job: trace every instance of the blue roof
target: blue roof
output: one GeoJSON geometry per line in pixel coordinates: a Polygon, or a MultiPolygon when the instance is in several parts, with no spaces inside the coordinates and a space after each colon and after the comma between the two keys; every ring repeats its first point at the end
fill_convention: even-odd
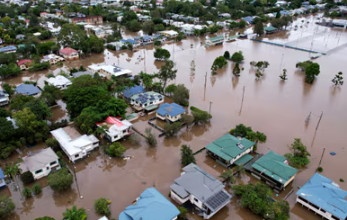
{"type": "Polygon", "coordinates": [[[120,41],[124,43],[129,43],[133,45],[137,43],[136,40],[132,39],[121,39],[120,41]]]}
{"type": "Polygon", "coordinates": [[[247,21],[245,22],[252,23],[254,21],[254,17],[250,16],[245,16],[247,17],[243,17],[242,20],[247,21]]]}
{"type": "Polygon", "coordinates": [[[6,186],[6,183],[4,179],[5,177],[3,170],[0,168],[0,187],[6,186]]]}
{"type": "Polygon", "coordinates": [[[330,179],[322,175],[315,173],[300,189],[296,194],[298,196],[312,203],[330,213],[336,217],[340,219],[347,219],[347,191],[342,189],[335,183],[330,179]]]}
{"type": "Polygon", "coordinates": [[[153,187],[145,190],[134,204],[127,207],[124,211],[119,214],[119,220],[171,220],[175,218],[180,213],[178,209],[169,201],[158,191],[153,187]]]}
{"type": "Polygon", "coordinates": [[[164,103],[160,105],[160,106],[156,112],[158,114],[164,116],[168,115],[172,117],[182,114],[185,112],[185,108],[180,105],[179,105],[175,103],[164,103]]]}
{"type": "Polygon", "coordinates": [[[0,52],[4,52],[15,51],[17,50],[17,47],[13,45],[8,45],[10,46],[7,46],[0,48],[0,52]]]}
{"type": "Polygon", "coordinates": [[[3,171],[0,167],[0,179],[4,179],[5,176],[3,171]]]}
{"type": "Polygon", "coordinates": [[[39,93],[40,93],[40,89],[32,84],[22,84],[18,86],[17,86],[15,91],[17,92],[15,93],[26,95],[35,95],[39,93]]]}
{"type": "Polygon", "coordinates": [[[145,91],[143,87],[144,86],[133,86],[135,87],[126,88],[123,92],[123,96],[128,99],[130,99],[133,95],[137,94],[142,93],[145,91]]]}

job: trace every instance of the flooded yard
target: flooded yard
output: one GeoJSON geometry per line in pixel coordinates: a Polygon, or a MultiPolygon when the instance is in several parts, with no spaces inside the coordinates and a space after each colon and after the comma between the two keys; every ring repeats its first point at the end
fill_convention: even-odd
{"type": "MultiPolygon", "coordinates": [[[[104,197],[112,201],[111,208],[113,217],[117,218],[119,213],[136,199],[144,189],[153,185],[164,195],[168,195],[171,183],[180,175],[180,145],[187,144],[196,152],[240,123],[247,125],[268,135],[266,143],[258,144],[258,153],[265,153],[272,150],[283,155],[289,151],[288,147],[295,138],[300,138],[311,153],[311,162],[306,169],[299,171],[292,185],[293,192],[287,199],[291,208],[291,219],[321,219],[295,203],[295,193],[299,187],[303,185],[315,171],[322,157],[321,165],[324,169],[323,174],[337,182],[342,188],[347,189],[347,182],[339,182],[340,178],[347,180],[347,174],[345,170],[347,151],[345,144],[347,126],[346,101],[347,91],[345,87],[333,87],[331,80],[338,71],[344,72],[347,68],[346,58],[347,48],[342,46],[316,59],[320,66],[320,73],[313,85],[304,84],[304,74],[296,69],[295,64],[309,59],[310,53],[248,40],[239,40],[214,47],[204,48],[201,38],[189,38],[181,42],[164,45],[165,49],[169,50],[178,70],[176,78],[173,83],[183,83],[190,91],[190,105],[211,112],[213,117],[207,126],[195,126],[187,131],[184,127],[177,136],[172,138],[158,138],[158,146],[153,148],[148,146],[143,137],[137,145],[127,139],[122,142],[128,149],[125,154],[133,156],[130,160],[113,159],[104,154],[101,147],[87,158],[76,163],[76,180],[72,190],[63,194],[56,194],[48,187],[43,188],[43,195],[25,201],[20,199],[19,191],[14,192],[11,185],[0,194],[11,194],[16,202],[16,215],[9,219],[31,219],[47,215],[59,219],[66,208],[74,204],[87,210],[89,219],[97,219],[93,206],[96,199],[104,197]],[[231,53],[242,51],[245,58],[240,78],[232,74],[232,62],[212,77],[210,68],[215,58],[222,55],[227,50],[231,53]],[[248,63],[266,59],[270,64],[261,80],[256,80],[254,70],[248,63]],[[283,68],[287,69],[288,79],[284,83],[279,77],[283,68]],[[195,72],[191,75],[191,64],[193,60],[195,64],[195,72]],[[304,122],[311,112],[311,116],[308,125],[304,122]],[[243,93],[244,97],[242,109],[241,105],[243,93]],[[337,152],[334,157],[329,152],[337,152]],[[323,148],[326,153],[322,156],[323,148]]],[[[77,67],[94,63],[105,62],[109,64],[118,64],[122,67],[132,70],[134,74],[144,71],[151,73],[158,71],[160,64],[153,59],[153,47],[149,47],[132,52],[115,52],[107,51],[102,55],[97,55],[65,65],[77,67]]],[[[233,219],[260,219],[238,205],[234,198],[232,203],[212,218],[216,220],[233,219]]],[[[206,156],[206,151],[196,154],[197,165],[217,178],[224,168],[206,156]]],[[[134,126],[143,130],[149,126],[145,117],[134,121],[134,126]]],[[[331,36],[338,35],[346,39],[347,32],[330,29],[331,36]]],[[[255,181],[252,177],[246,176],[244,181],[255,181]]],[[[190,219],[202,219],[195,215],[191,215],[190,219]]],[[[12,83],[18,82],[11,79],[5,82],[12,83]]],[[[286,41],[285,37],[281,36],[282,41],[286,41]]],[[[279,197],[284,197],[285,191],[279,197]]],[[[60,115],[56,120],[64,116],[60,115]]]]}

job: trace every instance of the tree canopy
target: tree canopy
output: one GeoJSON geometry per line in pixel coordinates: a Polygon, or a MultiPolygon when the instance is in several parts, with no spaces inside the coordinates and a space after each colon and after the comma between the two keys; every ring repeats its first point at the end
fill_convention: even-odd
{"type": "Polygon", "coordinates": [[[78,208],[75,206],[74,206],[70,209],[66,209],[66,210],[63,214],[63,220],[85,220],[87,219],[87,215],[86,210],[82,208],[78,208]]]}
{"type": "Polygon", "coordinates": [[[73,177],[71,173],[65,168],[63,168],[58,171],[53,173],[48,176],[48,183],[51,188],[55,191],[61,192],[66,190],[70,188],[72,183],[73,183],[73,177]]]}
{"type": "Polygon", "coordinates": [[[161,48],[156,48],[154,53],[154,57],[159,60],[165,60],[169,59],[171,55],[169,51],[165,49],[161,48]]]}
{"type": "Polygon", "coordinates": [[[236,128],[231,129],[229,133],[234,136],[239,137],[243,137],[255,142],[265,142],[267,138],[265,134],[258,131],[253,131],[251,127],[248,127],[242,124],[240,124],[235,127],[236,128]]]}
{"type": "Polygon", "coordinates": [[[162,86],[163,91],[166,87],[168,81],[170,80],[174,80],[176,77],[177,69],[175,69],[175,63],[171,60],[165,60],[165,62],[163,66],[160,69],[157,75],[157,77],[160,79],[162,86]]]}
{"type": "Polygon", "coordinates": [[[240,198],[241,206],[247,208],[255,214],[260,216],[265,219],[284,220],[289,219],[289,212],[290,208],[288,202],[284,200],[280,200],[276,201],[271,198],[272,192],[270,188],[266,185],[262,183],[258,183],[254,184],[240,185],[235,185],[233,188],[234,194],[240,198]]]}
{"type": "Polygon", "coordinates": [[[194,119],[194,123],[197,124],[204,124],[208,122],[212,117],[213,116],[206,111],[204,111],[196,107],[192,106],[190,108],[192,116],[193,114],[194,119]]]}
{"type": "Polygon", "coordinates": [[[190,164],[191,163],[196,163],[195,158],[192,151],[190,147],[186,145],[182,145],[181,148],[181,162],[182,166],[185,166],[190,164]]]}
{"type": "Polygon", "coordinates": [[[309,164],[310,160],[309,159],[310,154],[307,149],[307,148],[301,141],[301,139],[296,138],[292,144],[291,143],[290,149],[291,153],[289,153],[285,154],[285,156],[288,160],[290,165],[297,168],[302,168],[309,164]]]}
{"type": "Polygon", "coordinates": [[[303,61],[305,62],[300,62],[296,64],[296,67],[301,69],[301,70],[305,72],[305,82],[311,84],[314,82],[316,76],[318,76],[320,72],[320,68],[319,64],[311,61],[303,61]]]}
{"type": "Polygon", "coordinates": [[[11,199],[12,198],[6,197],[0,197],[0,217],[3,219],[7,217],[14,211],[15,207],[15,205],[11,199]]]}
{"type": "Polygon", "coordinates": [[[233,54],[230,59],[234,62],[239,63],[241,63],[244,59],[244,57],[242,51],[240,51],[233,53],[233,54]]]}

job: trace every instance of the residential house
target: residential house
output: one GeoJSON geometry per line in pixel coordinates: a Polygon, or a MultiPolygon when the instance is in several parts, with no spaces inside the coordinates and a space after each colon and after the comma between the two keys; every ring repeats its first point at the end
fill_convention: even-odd
{"type": "Polygon", "coordinates": [[[46,81],[48,84],[60,89],[65,89],[72,84],[72,83],[69,79],[62,75],[56,75],[58,76],[48,78],[46,81]]]}
{"type": "Polygon", "coordinates": [[[85,157],[93,150],[99,146],[99,140],[93,135],[80,135],[77,131],[70,127],[66,127],[62,128],[59,128],[50,132],[57,141],[59,142],[60,146],[65,153],[68,157],[70,161],[74,162],[79,159],[81,159],[85,157]]]}
{"type": "Polygon", "coordinates": [[[24,40],[25,39],[25,35],[21,34],[18,34],[15,36],[16,40],[24,40]]]}
{"type": "Polygon", "coordinates": [[[253,150],[255,143],[245,138],[237,137],[234,136],[228,133],[217,139],[211,143],[206,146],[207,154],[225,166],[229,166],[232,165],[242,158],[242,161],[245,163],[244,159],[241,157],[245,157],[248,160],[252,159],[247,157],[249,156],[245,156],[253,150]]]}
{"type": "Polygon", "coordinates": [[[174,183],[170,187],[170,197],[181,205],[190,202],[198,210],[198,214],[202,216],[205,219],[209,219],[230,202],[232,197],[224,188],[222,182],[212,176],[193,163],[192,163],[184,167],[180,177],[174,180],[174,183]]]}
{"type": "Polygon", "coordinates": [[[167,120],[171,122],[175,122],[181,119],[182,116],[186,111],[184,107],[178,104],[174,103],[164,103],[160,105],[156,112],[156,117],[162,120],[167,120]]]}
{"type": "Polygon", "coordinates": [[[79,58],[79,56],[78,51],[72,48],[68,47],[67,47],[65,48],[64,48],[60,50],[59,51],[59,55],[60,55],[66,60],[74,60],[79,58]]]}
{"type": "Polygon", "coordinates": [[[158,105],[164,102],[164,96],[156,92],[152,91],[142,93],[133,95],[130,100],[130,103],[134,109],[138,111],[145,110],[149,111],[154,109],[158,107],[158,105]]]}
{"type": "Polygon", "coordinates": [[[141,43],[140,42],[135,40],[135,39],[130,38],[128,39],[121,39],[120,42],[124,44],[122,45],[128,45],[128,44],[132,45],[133,48],[141,46],[141,43]]]}
{"type": "Polygon", "coordinates": [[[0,53],[12,53],[16,52],[17,48],[17,47],[13,45],[8,45],[10,46],[1,47],[0,49],[0,53]]]}
{"type": "Polygon", "coordinates": [[[102,16],[88,16],[84,17],[75,17],[70,19],[70,22],[75,24],[78,23],[84,23],[94,25],[99,25],[103,24],[103,20],[102,16]]]}
{"type": "Polygon", "coordinates": [[[77,72],[71,73],[71,74],[73,78],[77,78],[83,75],[89,75],[93,77],[94,75],[95,74],[90,71],[79,71],[77,72]]]}
{"type": "Polygon", "coordinates": [[[65,60],[63,57],[53,54],[47,54],[49,55],[45,55],[43,58],[42,60],[41,58],[41,62],[48,62],[51,64],[49,65],[54,65],[65,60]]]}
{"type": "Polygon", "coordinates": [[[109,77],[114,76],[118,77],[119,76],[130,76],[132,75],[132,71],[128,69],[124,69],[118,66],[114,65],[97,64],[93,64],[88,66],[88,69],[94,73],[97,73],[105,75],[109,77]]]}
{"type": "Polygon", "coordinates": [[[104,122],[97,123],[97,126],[101,128],[105,131],[105,136],[110,142],[114,142],[123,138],[131,134],[132,134],[131,128],[132,130],[132,124],[127,120],[122,120],[122,121],[116,118],[117,117],[108,116],[105,120],[104,122]]]}
{"type": "Polygon", "coordinates": [[[60,163],[59,162],[59,158],[54,151],[50,148],[46,148],[39,151],[38,152],[30,153],[26,156],[22,158],[23,162],[20,163],[20,167],[21,173],[23,173],[29,171],[31,172],[35,180],[39,179],[46,176],[55,171],[61,169],[60,163]]]}
{"type": "Polygon", "coordinates": [[[9,93],[8,95],[5,91],[1,90],[0,91],[0,106],[3,106],[8,104],[9,102],[9,93]]]}
{"type": "Polygon", "coordinates": [[[122,93],[123,97],[127,100],[130,100],[133,95],[139,94],[145,92],[144,87],[142,86],[136,85],[138,86],[129,87],[131,88],[126,88],[122,93]]]}
{"type": "Polygon", "coordinates": [[[23,60],[19,60],[17,63],[17,64],[21,70],[28,70],[32,63],[32,60],[30,59],[21,59],[23,60]]]}
{"type": "Polygon", "coordinates": [[[3,171],[0,167],[0,188],[1,188],[7,185],[5,180],[5,176],[3,171]]]}
{"type": "Polygon", "coordinates": [[[176,220],[180,212],[175,206],[156,189],[153,187],[146,189],[136,200],[133,204],[125,208],[125,210],[121,212],[118,219],[121,220],[176,220]]]}
{"type": "Polygon", "coordinates": [[[208,38],[206,39],[205,44],[206,47],[218,45],[223,44],[224,40],[224,36],[222,35],[217,35],[219,36],[208,38]]]}
{"type": "Polygon", "coordinates": [[[160,31],[159,33],[164,36],[168,38],[174,38],[178,36],[178,32],[177,32],[173,30],[167,30],[163,31],[160,31]]]}
{"type": "Polygon", "coordinates": [[[296,202],[299,203],[322,217],[322,218],[330,220],[347,220],[347,191],[340,188],[339,185],[334,182],[330,179],[318,173],[316,173],[297,191],[296,196],[297,194],[296,202]]]}
{"type": "Polygon", "coordinates": [[[274,33],[278,31],[278,29],[270,25],[270,26],[265,27],[264,30],[265,34],[270,34],[274,33]]]}
{"type": "Polygon", "coordinates": [[[252,168],[251,172],[254,177],[261,179],[267,184],[275,189],[279,191],[284,190],[286,186],[288,186],[294,179],[298,170],[288,165],[287,161],[285,157],[276,153],[272,151],[270,151],[261,157],[252,164],[252,168]]]}
{"type": "Polygon", "coordinates": [[[15,90],[15,93],[18,94],[33,96],[35,96],[41,93],[41,91],[38,87],[33,85],[34,84],[21,84],[17,86],[15,90]]]}

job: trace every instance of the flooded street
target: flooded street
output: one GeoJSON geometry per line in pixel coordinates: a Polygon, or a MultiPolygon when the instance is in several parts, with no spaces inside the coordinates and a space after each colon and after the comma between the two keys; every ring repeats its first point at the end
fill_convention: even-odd
{"type": "MultiPolygon", "coordinates": [[[[195,152],[227,132],[236,125],[242,123],[266,134],[267,142],[258,145],[258,153],[265,153],[271,150],[281,154],[288,153],[288,147],[295,138],[301,138],[311,154],[311,162],[307,168],[298,173],[292,186],[294,192],[287,199],[291,207],[291,219],[321,219],[295,203],[295,193],[299,187],[303,185],[315,171],[318,166],[324,148],[326,149],[321,162],[322,174],[332,179],[344,189],[347,189],[347,174],[345,170],[347,151],[345,144],[347,125],[347,91],[346,86],[334,87],[331,81],[340,70],[346,76],[347,64],[346,59],[347,47],[342,46],[342,39],[347,38],[347,33],[340,30],[329,30],[330,38],[337,32],[341,37],[341,45],[337,48],[329,47],[327,55],[321,56],[314,61],[320,63],[320,73],[312,86],[304,83],[304,74],[296,69],[295,64],[310,59],[310,53],[248,40],[240,40],[209,48],[202,46],[203,39],[190,38],[178,43],[167,44],[162,47],[169,50],[178,70],[176,79],[173,83],[186,85],[190,92],[190,105],[211,112],[213,117],[207,126],[193,127],[188,131],[183,128],[176,138],[158,138],[158,147],[150,148],[142,137],[138,138],[140,144],[135,144],[129,140],[122,142],[128,149],[125,154],[133,156],[131,160],[113,159],[105,155],[101,149],[92,153],[89,158],[76,162],[76,177],[78,186],[74,182],[72,191],[62,194],[55,194],[49,187],[45,187],[41,196],[24,201],[20,199],[19,192],[11,192],[16,204],[16,215],[9,219],[31,219],[47,215],[59,219],[66,208],[74,204],[87,210],[88,219],[97,219],[93,206],[96,199],[103,197],[111,200],[112,217],[117,218],[119,213],[136,199],[144,189],[153,185],[165,196],[169,194],[171,182],[180,175],[180,146],[187,143],[195,152]],[[226,67],[212,77],[210,68],[215,58],[223,55],[226,50],[232,53],[242,51],[245,58],[240,78],[232,74],[232,65],[230,61],[226,67]],[[265,60],[270,63],[262,79],[256,80],[255,69],[250,66],[249,62],[265,60]],[[279,77],[285,67],[289,79],[283,82],[279,77]],[[311,111],[311,118],[306,126],[305,120],[311,111]],[[195,64],[195,71],[190,70],[192,60],[195,64]],[[241,107],[243,92],[245,97],[241,107]],[[334,157],[329,152],[337,152],[334,157]],[[346,182],[338,182],[341,177],[346,182]]],[[[78,67],[102,62],[113,64],[132,70],[134,74],[144,71],[150,73],[157,72],[161,62],[154,61],[153,56],[154,48],[149,47],[132,52],[107,52],[64,65],[78,67]]],[[[216,220],[233,219],[261,219],[246,210],[239,207],[234,199],[232,203],[212,218],[216,220]]],[[[197,165],[217,178],[225,169],[206,156],[206,151],[196,154],[197,165]]],[[[150,125],[141,118],[134,122],[134,127],[143,130],[150,125]]],[[[271,36],[268,40],[286,42],[285,36],[271,36]]],[[[64,119],[64,114],[60,111],[52,116],[56,120],[64,119]]],[[[18,83],[18,78],[5,81],[12,84],[18,83]]],[[[202,219],[193,214],[192,219],[202,219]]],[[[5,194],[10,192],[6,189],[0,193],[5,194]]],[[[289,43],[296,39],[288,39],[289,43]]],[[[31,74],[25,77],[35,77],[31,74]]],[[[251,177],[244,178],[253,181],[251,177]]]]}

